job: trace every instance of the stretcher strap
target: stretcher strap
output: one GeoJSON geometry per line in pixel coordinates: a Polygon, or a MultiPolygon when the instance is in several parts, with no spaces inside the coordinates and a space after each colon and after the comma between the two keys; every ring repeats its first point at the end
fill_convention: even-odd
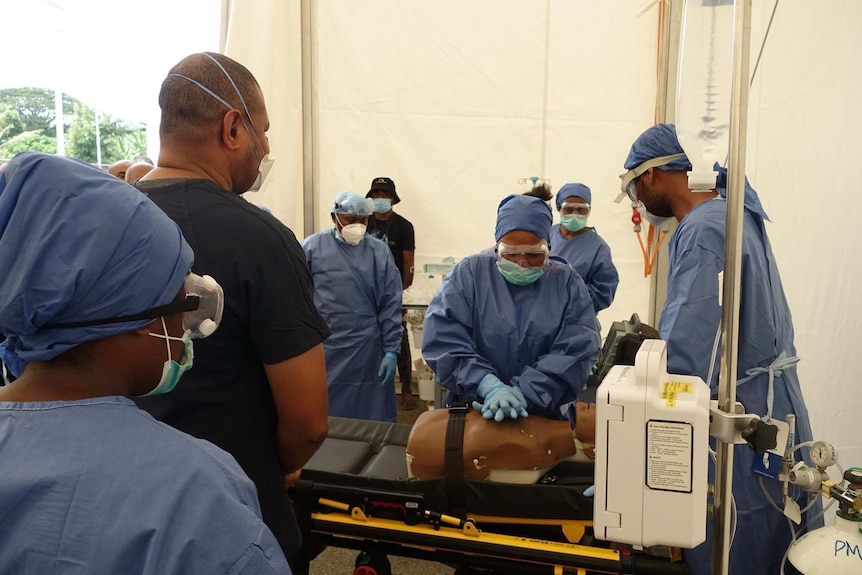
{"type": "Polygon", "coordinates": [[[464,479],[463,456],[463,442],[466,418],[469,408],[466,404],[450,406],[445,441],[445,455],[444,459],[445,471],[445,481],[446,495],[450,505],[452,514],[459,515],[466,511],[466,491],[464,479]]]}

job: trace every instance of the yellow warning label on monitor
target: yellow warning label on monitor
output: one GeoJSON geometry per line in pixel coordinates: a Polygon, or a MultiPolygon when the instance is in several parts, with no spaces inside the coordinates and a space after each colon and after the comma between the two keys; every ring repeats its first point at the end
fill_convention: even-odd
{"type": "Polygon", "coordinates": [[[667,407],[672,408],[676,406],[676,393],[691,393],[693,389],[693,384],[689,382],[678,382],[670,381],[668,382],[664,382],[661,389],[660,397],[665,400],[667,407]]]}

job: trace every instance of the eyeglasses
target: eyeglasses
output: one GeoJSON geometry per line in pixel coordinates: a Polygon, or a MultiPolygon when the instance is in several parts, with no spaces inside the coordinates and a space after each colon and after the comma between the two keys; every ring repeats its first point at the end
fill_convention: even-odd
{"type": "Polygon", "coordinates": [[[173,301],[167,304],[155,307],[136,314],[104,319],[46,325],[45,327],[58,329],[90,327],[145,320],[168,316],[183,312],[183,328],[188,331],[193,339],[209,336],[216,330],[222,317],[224,300],[223,288],[210,276],[190,273],[186,277],[184,284],[186,292],[185,298],[173,301]]]}
{"type": "Polygon", "coordinates": [[[560,213],[563,215],[573,215],[588,216],[591,211],[591,205],[587,203],[578,203],[571,202],[561,204],[560,213]]]}

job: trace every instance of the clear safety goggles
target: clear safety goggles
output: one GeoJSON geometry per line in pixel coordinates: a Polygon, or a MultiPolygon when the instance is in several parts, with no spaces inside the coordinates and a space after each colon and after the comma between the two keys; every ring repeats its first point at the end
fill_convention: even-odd
{"type": "Polygon", "coordinates": [[[591,209],[591,205],[587,203],[564,202],[560,208],[561,215],[570,215],[589,216],[591,209]]]}
{"type": "Polygon", "coordinates": [[[508,260],[517,263],[522,267],[542,267],[547,263],[549,256],[549,248],[546,242],[530,245],[514,245],[501,242],[497,246],[497,253],[499,258],[508,260]]]}
{"type": "Polygon", "coordinates": [[[185,277],[184,286],[186,294],[185,298],[173,301],[167,304],[155,307],[137,314],[105,319],[47,325],[46,328],[77,328],[154,319],[184,312],[183,329],[188,331],[192,339],[206,337],[215,332],[222,318],[224,303],[223,288],[209,275],[200,276],[190,273],[185,277]]]}
{"type": "Polygon", "coordinates": [[[663,166],[686,155],[683,153],[676,154],[654,158],[646,161],[634,168],[621,175],[621,187],[622,193],[614,200],[618,204],[626,194],[633,204],[638,203],[637,190],[637,179],[651,168],[663,166]]]}

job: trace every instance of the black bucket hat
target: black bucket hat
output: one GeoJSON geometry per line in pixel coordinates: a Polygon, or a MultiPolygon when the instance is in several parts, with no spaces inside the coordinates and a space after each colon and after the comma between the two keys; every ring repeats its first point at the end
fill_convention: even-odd
{"type": "Polygon", "coordinates": [[[373,192],[378,191],[386,192],[392,194],[392,204],[393,206],[401,201],[397,193],[395,184],[394,184],[393,180],[387,177],[377,177],[372,180],[369,191],[366,195],[366,198],[370,198],[373,192]]]}

